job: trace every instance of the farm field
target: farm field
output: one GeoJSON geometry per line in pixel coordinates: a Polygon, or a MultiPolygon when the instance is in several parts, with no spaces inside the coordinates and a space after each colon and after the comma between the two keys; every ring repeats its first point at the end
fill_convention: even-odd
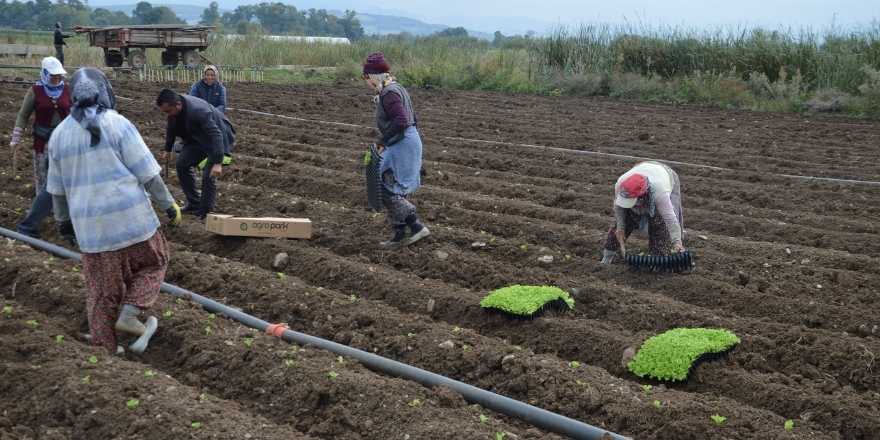
{"type": "MultiPolygon", "coordinates": [[[[309,217],[316,231],[310,241],[220,238],[188,216],[180,228],[165,230],[173,249],[167,281],[291,328],[398,360],[637,439],[871,439],[880,437],[880,195],[880,185],[801,180],[790,175],[880,181],[880,125],[875,121],[641,104],[609,100],[412,89],[423,137],[426,177],[414,200],[434,236],[410,248],[389,253],[377,245],[389,232],[382,215],[366,211],[360,156],[372,138],[372,101],[364,87],[230,85],[230,116],[237,129],[235,161],[219,182],[219,212],[244,215],[309,217]],[[612,155],[639,156],[711,166],[674,165],[682,180],[686,246],[698,254],[694,272],[677,275],[630,272],[624,265],[599,266],[599,249],[612,219],[612,183],[636,161],[612,155]],[[650,336],[675,327],[727,328],[743,341],[723,358],[697,365],[686,383],[664,384],[634,377],[622,364],[621,354],[650,336]],[[512,320],[480,310],[479,300],[491,290],[511,284],[552,284],[573,292],[575,311],[549,313],[532,320],[512,320]],[[280,251],[291,257],[281,276],[270,264],[280,251]],[[599,155],[513,145],[539,145],[606,153],[599,155]],[[722,426],[712,422],[713,414],[728,418],[722,426]],[[796,424],[790,433],[783,426],[789,418],[796,424]]],[[[0,301],[12,311],[0,315],[0,439],[123,436],[127,438],[205,438],[432,439],[557,438],[552,434],[470,404],[456,394],[375,373],[354,362],[311,347],[294,347],[164,296],[152,313],[161,315],[160,329],[145,356],[112,357],[89,347],[77,336],[87,329],[82,278],[73,264],[7,241],[0,243],[0,301]]],[[[156,154],[163,147],[165,119],[151,106],[160,87],[124,82],[115,84],[120,112],[134,122],[156,154]]],[[[0,226],[13,229],[33,196],[27,138],[22,141],[17,170],[6,160],[0,166],[0,226]]],[[[10,133],[25,88],[8,85],[0,88],[0,133],[10,133]]],[[[60,244],[51,220],[42,235],[60,244]]],[[[183,197],[174,176],[169,189],[183,197]]],[[[629,247],[646,249],[646,242],[637,239],[629,247]]]]}

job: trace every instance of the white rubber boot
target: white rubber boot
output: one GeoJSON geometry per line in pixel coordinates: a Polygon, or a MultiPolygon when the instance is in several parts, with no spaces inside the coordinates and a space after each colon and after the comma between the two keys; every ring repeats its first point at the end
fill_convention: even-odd
{"type": "Polygon", "coordinates": [[[431,235],[430,231],[427,227],[423,226],[421,230],[407,239],[406,238],[405,245],[407,246],[411,245],[431,235]]]}
{"type": "Polygon", "coordinates": [[[128,347],[131,351],[137,354],[143,354],[147,348],[150,340],[158,328],[158,319],[151,315],[146,321],[145,330],[141,336],[133,343],[128,347]]]}
{"type": "Polygon", "coordinates": [[[127,304],[123,305],[123,306],[115,326],[117,331],[139,336],[144,334],[145,328],[144,324],[138,320],[138,315],[140,315],[141,311],[138,307],[127,304]]]}

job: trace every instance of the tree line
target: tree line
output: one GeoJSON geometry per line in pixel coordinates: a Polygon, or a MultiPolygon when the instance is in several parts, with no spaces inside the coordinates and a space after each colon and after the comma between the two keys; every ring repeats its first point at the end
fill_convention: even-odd
{"type": "MultiPolygon", "coordinates": [[[[296,35],[346,37],[354,41],[364,37],[364,31],[354,11],[346,11],[340,18],[322,9],[299,10],[294,6],[281,3],[263,3],[239,6],[234,11],[221,14],[217,2],[213,2],[202,13],[200,24],[217,26],[225,31],[243,34],[256,32],[279,35],[296,35]]],[[[25,2],[18,0],[0,0],[0,27],[34,30],[52,30],[57,21],[67,30],[76,25],[87,26],[134,25],[151,24],[184,24],[185,22],[166,6],[154,6],[145,1],[137,3],[130,15],[120,11],[114,12],[104,8],[91,8],[81,0],[58,0],[55,4],[50,0],[30,0],[25,2]]]]}
{"type": "Polygon", "coordinates": [[[278,2],[271,3],[265,2],[257,4],[239,6],[232,12],[220,13],[217,2],[213,2],[202,13],[200,24],[222,27],[225,30],[241,34],[257,32],[278,35],[296,35],[346,37],[353,41],[364,37],[364,31],[354,11],[346,11],[342,17],[335,16],[322,9],[299,10],[295,6],[278,2]]]}
{"type": "Polygon", "coordinates": [[[12,1],[0,0],[0,27],[34,30],[52,30],[56,22],[60,22],[65,29],[69,29],[76,25],[89,26],[131,25],[148,24],[181,24],[185,22],[176,15],[170,8],[163,6],[154,6],[147,2],[138,2],[131,15],[118,11],[113,11],[103,8],[89,8],[86,3],[79,0],[63,0],[53,3],[49,0],[35,0],[24,2],[17,0],[12,1]]]}

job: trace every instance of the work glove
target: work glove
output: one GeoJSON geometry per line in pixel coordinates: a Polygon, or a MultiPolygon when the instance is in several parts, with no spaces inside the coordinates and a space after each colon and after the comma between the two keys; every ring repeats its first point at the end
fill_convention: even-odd
{"type": "MultiPolygon", "coordinates": [[[[228,155],[224,155],[223,162],[222,160],[222,165],[225,166],[230,165],[232,162],[232,156],[228,155]]],[[[199,170],[203,170],[207,164],[208,162],[208,158],[205,158],[197,165],[199,170]]]]}
{"type": "Polygon", "coordinates": [[[182,220],[182,215],[180,207],[177,203],[173,203],[173,205],[164,211],[169,219],[169,226],[179,226],[182,220]]]}
{"type": "Polygon", "coordinates": [[[58,226],[58,230],[60,235],[73,246],[77,246],[77,243],[74,229],[71,221],[67,220],[59,223],[58,226]]]}
{"type": "Polygon", "coordinates": [[[600,264],[609,265],[613,262],[617,255],[617,251],[612,251],[605,249],[603,249],[603,256],[600,264]]]}
{"type": "Polygon", "coordinates": [[[14,147],[19,144],[20,141],[22,136],[23,130],[23,129],[19,127],[15,127],[11,136],[10,141],[10,146],[14,147]]]}

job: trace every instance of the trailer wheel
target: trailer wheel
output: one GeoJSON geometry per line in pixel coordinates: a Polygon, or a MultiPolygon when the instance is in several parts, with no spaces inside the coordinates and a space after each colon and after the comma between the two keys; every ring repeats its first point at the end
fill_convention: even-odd
{"type": "Polygon", "coordinates": [[[161,60],[163,66],[177,66],[179,62],[179,53],[176,51],[170,51],[166,50],[161,53],[161,60]]]}
{"type": "Polygon", "coordinates": [[[188,50],[183,53],[183,64],[187,66],[187,67],[191,67],[200,64],[200,58],[196,50],[188,50]]]}
{"type": "Polygon", "coordinates": [[[130,67],[135,68],[140,68],[144,66],[146,62],[146,58],[145,51],[141,49],[135,49],[129,51],[128,58],[128,62],[130,67]]]}
{"type": "Polygon", "coordinates": [[[105,65],[109,67],[121,67],[124,61],[124,57],[120,51],[112,50],[105,52],[105,65]]]}

